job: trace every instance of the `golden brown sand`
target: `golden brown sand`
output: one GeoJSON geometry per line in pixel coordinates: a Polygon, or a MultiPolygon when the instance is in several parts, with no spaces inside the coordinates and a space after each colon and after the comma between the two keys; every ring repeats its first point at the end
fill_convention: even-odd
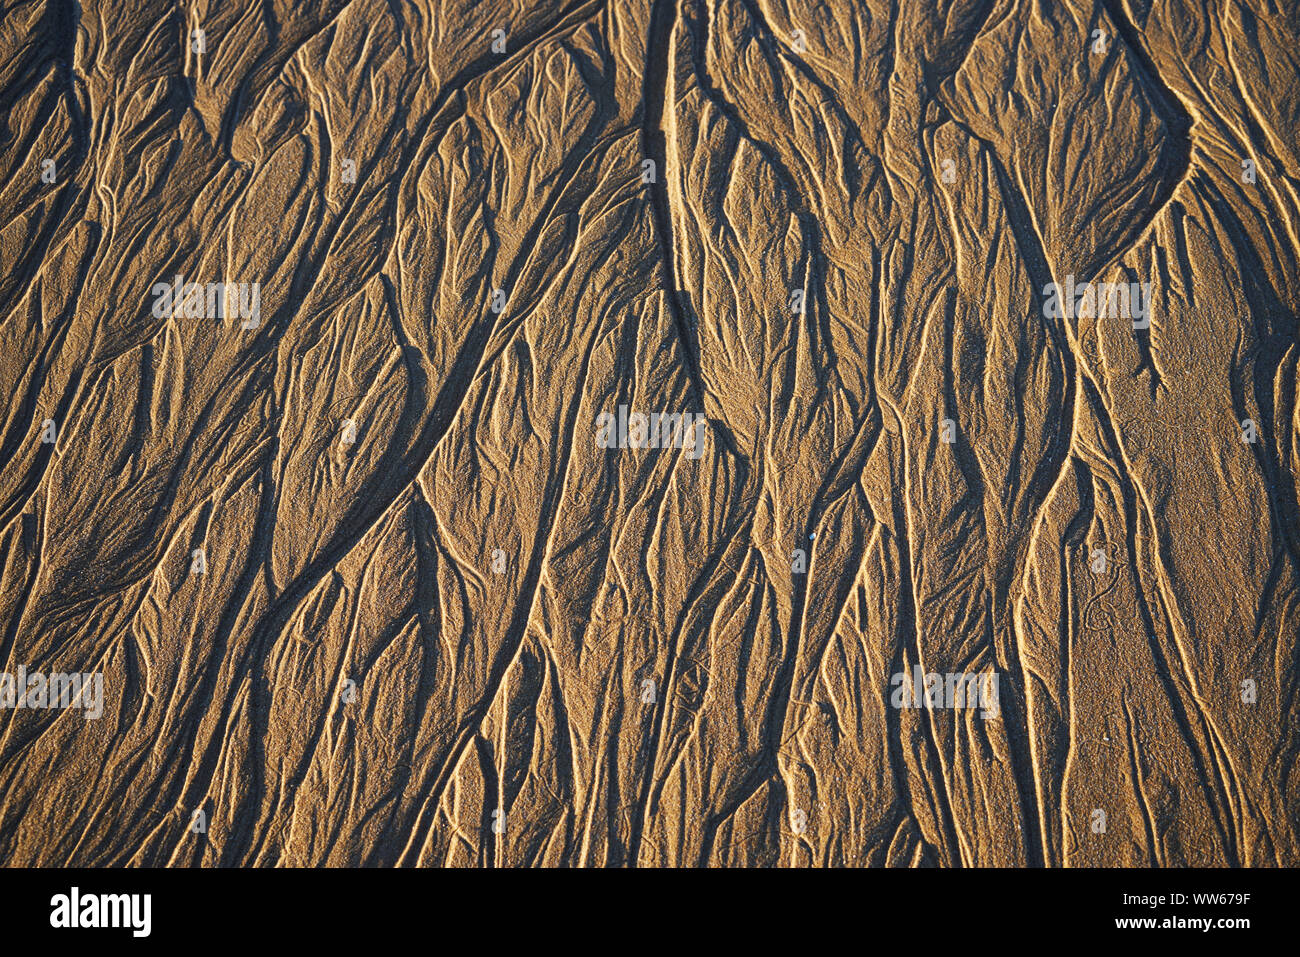
{"type": "Polygon", "coordinates": [[[1300,12],[1281,0],[924,0],[214,3],[62,4],[41,0],[5,6],[0,31],[0,614],[0,807],[0,862],[47,865],[1300,865],[1297,310],[1300,306],[1300,12]],[[51,675],[87,676],[78,701],[61,701],[51,675]]]}

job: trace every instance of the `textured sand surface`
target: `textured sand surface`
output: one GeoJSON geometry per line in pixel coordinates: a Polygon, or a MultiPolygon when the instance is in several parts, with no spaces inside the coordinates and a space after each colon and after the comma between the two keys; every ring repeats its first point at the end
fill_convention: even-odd
{"type": "Polygon", "coordinates": [[[1297,314],[1300,296],[1300,13],[1290,0],[808,0],[136,2],[4,2],[0,26],[0,668],[14,680],[0,716],[0,863],[55,865],[1300,865],[1300,518],[1297,314]],[[54,708],[31,674],[99,675],[102,700],[54,708]],[[222,282],[239,308],[208,314],[222,282]]]}

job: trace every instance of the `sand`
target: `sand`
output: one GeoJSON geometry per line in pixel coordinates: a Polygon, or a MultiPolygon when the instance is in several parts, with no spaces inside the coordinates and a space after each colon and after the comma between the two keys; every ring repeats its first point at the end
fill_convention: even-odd
{"type": "Polygon", "coordinates": [[[0,26],[0,614],[0,762],[0,860],[9,865],[658,866],[1267,866],[1300,864],[1300,520],[1297,310],[1300,306],[1300,12],[1280,0],[1131,0],[440,2],[38,3],[9,4],[0,26]]]}

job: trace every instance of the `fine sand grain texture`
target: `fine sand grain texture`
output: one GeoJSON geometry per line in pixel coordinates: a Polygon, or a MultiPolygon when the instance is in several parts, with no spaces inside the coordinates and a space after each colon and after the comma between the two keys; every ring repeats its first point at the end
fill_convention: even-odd
{"type": "Polygon", "coordinates": [[[1289,0],[453,0],[184,2],[0,2],[0,753],[0,862],[11,865],[906,866],[1300,866],[1300,413],[1296,402],[1300,289],[1300,8],[1289,0]]]}

